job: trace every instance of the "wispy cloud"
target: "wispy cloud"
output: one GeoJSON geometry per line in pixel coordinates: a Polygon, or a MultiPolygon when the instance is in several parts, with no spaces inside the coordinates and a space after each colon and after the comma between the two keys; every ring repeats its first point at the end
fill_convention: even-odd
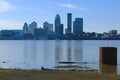
{"type": "Polygon", "coordinates": [[[59,4],[61,3],[57,4],[58,6],[69,9],[75,9],[82,10],[86,10],[86,8],[82,7],[72,4],[68,3],[64,4],[65,3],[59,4]]]}
{"type": "Polygon", "coordinates": [[[4,0],[0,0],[0,13],[6,12],[9,11],[17,9],[15,8],[17,7],[12,6],[8,1],[4,0]]]}
{"type": "Polygon", "coordinates": [[[65,8],[74,9],[78,8],[76,7],[78,6],[71,4],[59,4],[57,5],[65,8]]]}

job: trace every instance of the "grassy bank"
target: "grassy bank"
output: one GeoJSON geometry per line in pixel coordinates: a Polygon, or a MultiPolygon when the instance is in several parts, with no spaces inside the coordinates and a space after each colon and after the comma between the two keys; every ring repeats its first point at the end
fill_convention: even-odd
{"type": "Polygon", "coordinates": [[[111,74],[103,74],[93,71],[60,71],[44,70],[39,71],[33,70],[29,70],[31,71],[27,70],[14,70],[4,69],[0,69],[0,80],[120,80],[120,76],[119,75],[111,74]]]}

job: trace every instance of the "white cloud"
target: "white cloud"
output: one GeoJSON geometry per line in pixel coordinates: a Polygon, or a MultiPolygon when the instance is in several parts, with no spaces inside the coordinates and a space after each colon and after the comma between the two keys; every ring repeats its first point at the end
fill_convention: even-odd
{"type": "Polygon", "coordinates": [[[57,4],[58,6],[70,9],[75,9],[82,10],[86,10],[86,8],[77,6],[77,5],[66,3],[68,4],[57,4]]]}
{"type": "Polygon", "coordinates": [[[76,5],[70,4],[58,4],[59,6],[71,9],[76,9],[78,7],[76,5]]]}
{"type": "Polygon", "coordinates": [[[17,7],[12,6],[10,3],[5,0],[0,0],[0,13],[1,13],[9,11],[17,9],[15,8],[17,7]]]}

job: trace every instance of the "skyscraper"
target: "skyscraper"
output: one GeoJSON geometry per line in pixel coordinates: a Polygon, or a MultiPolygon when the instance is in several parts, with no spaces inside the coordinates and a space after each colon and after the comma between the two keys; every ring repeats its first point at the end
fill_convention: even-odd
{"type": "Polygon", "coordinates": [[[67,16],[67,32],[68,34],[72,33],[72,13],[68,13],[67,16]]]}
{"type": "Polygon", "coordinates": [[[56,35],[59,35],[59,29],[61,22],[59,14],[57,14],[55,18],[55,31],[56,35]]]}
{"type": "Polygon", "coordinates": [[[32,33],[33,36],[34,34],[34,30],[37,29],[37,23],[35,22],[31,22],[33,23],[29,24],[29,29],[30,33],[32,33]]]}
{"type": "Polygon", "coordinates": [[[73,23],[73,32],[75,35],[79,35],[83,33],[83,18],[75,18],[75,21],[73,23]]]}
{"type": "Polygon", "coordinates": [[[48,22],[44,22],[43,25],[43,26],[44,29],[48,29],[49,27],[49,23],[48,22]]]}
{"type": "Polygon", "coordinates": [[[44,27],[46,37],[51,33],[53,32],[53,24],[49,24],[48,22],[44,22],[43,25],[43,29],[44,27]]]}
{"type": "Polygon", "coordinates": [[[63,34],[64,25],[62,24],[60,24],[59,29],[59,35],[62,36],[63,34]]]}
{"type": "Polygon", "coordinates": [[[53,24],[49,24],[49,29],[52,33],[53,31],[53,24]]]}
{"type": "Polygon", "coordinates": [[[29,30],[28,25],[27,23],[24,23],[23,28],[24,34],[27,34],[28,32],[28,28],[29,30]]]}
{"type": "Polygon", "coordinates": [[[49,22],[44,22],[43,24],[43,28],[46,29],[47,29],[52,32],[53,30],[53,24],[47,23],[49,22]]]}

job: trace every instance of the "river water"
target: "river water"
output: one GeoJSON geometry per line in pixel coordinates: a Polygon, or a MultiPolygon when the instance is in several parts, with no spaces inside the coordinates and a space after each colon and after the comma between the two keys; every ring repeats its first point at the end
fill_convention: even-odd
{"type": "Polygon", "coordinates": [[[21,69],[41,69],[41,67],[47,68],[51,69],[60,67],[61,68],[60,66],[67,66],[65,65],[71,66],[71,65],[76,66],[83,65],[81,66],[86,66],[92,69],[95,69],[100,70],[99,63],[99,48],[102,47],[117,47],[118,51],[117,50],[118,56],[118,61],[117,72],[119,75],[120,71],[120,41],[110,40],[109,41],[103,40],[9,40],[1,40],[0,43],[0,68],[9,68],[16,69],[14,68],[21,69]],[[74,64],[71,63],[67,64],[67,62],[74,62],[74,64]]]}

